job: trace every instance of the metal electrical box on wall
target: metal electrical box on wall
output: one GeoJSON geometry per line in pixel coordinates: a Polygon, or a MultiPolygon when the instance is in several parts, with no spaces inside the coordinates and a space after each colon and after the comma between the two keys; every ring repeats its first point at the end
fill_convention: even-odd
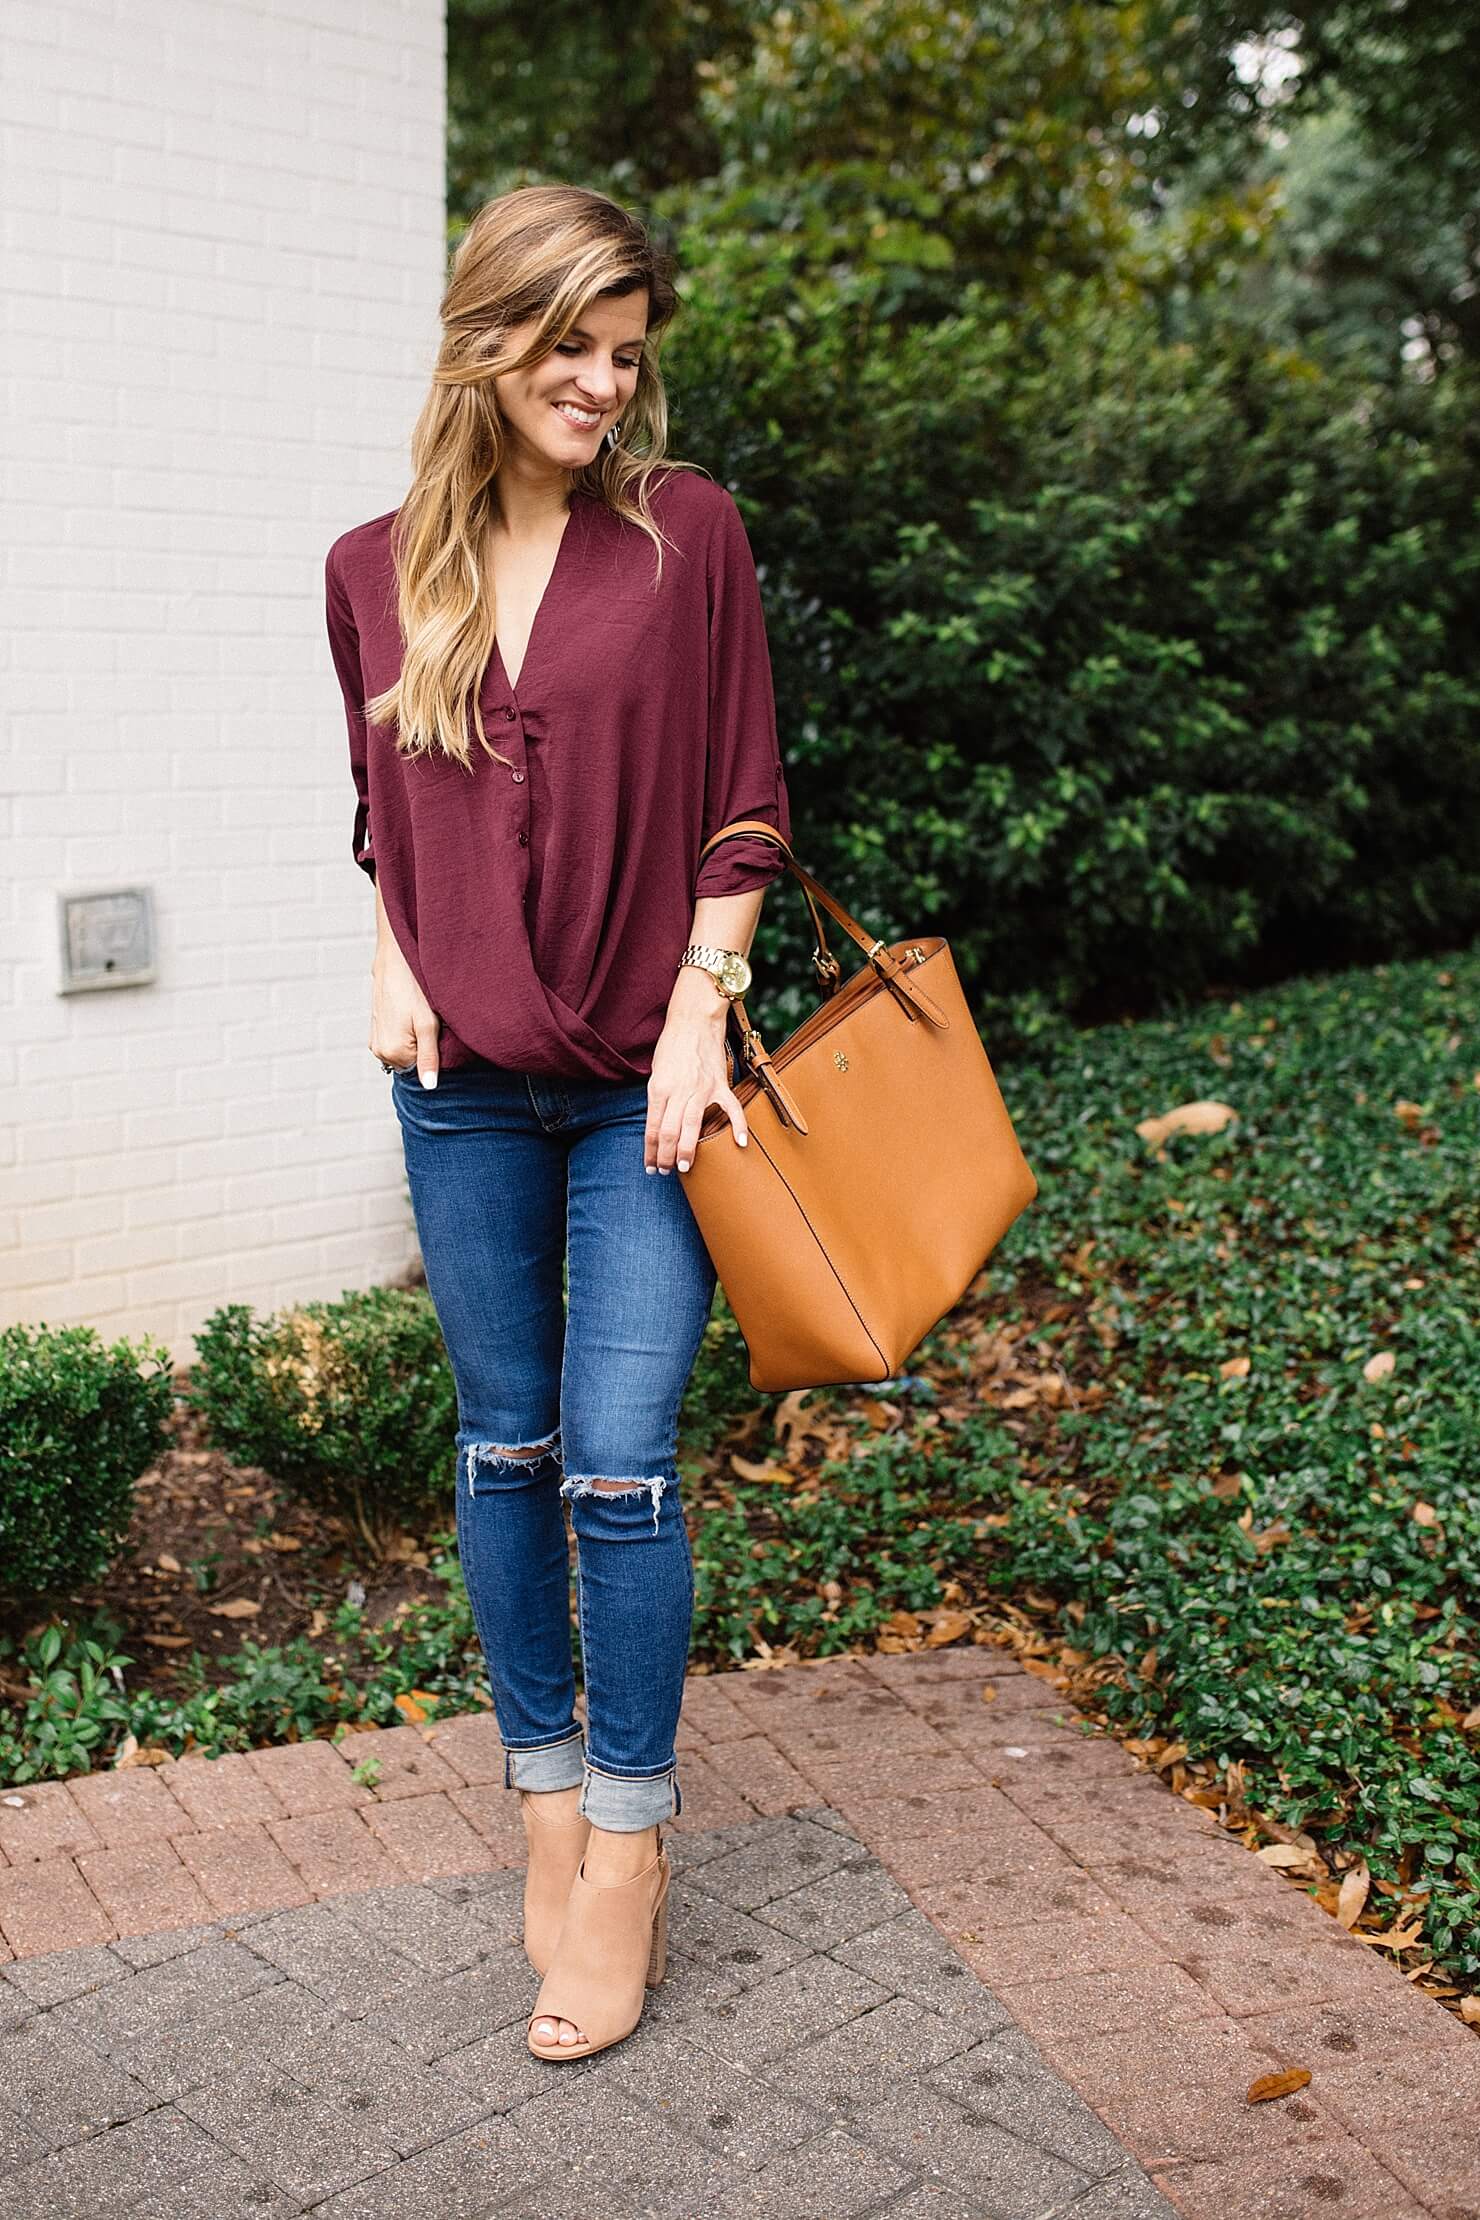
{"type": "Polygon", "coordinates": [[[60,992],[69,993],[149,983],[156,978],[154,916],[151,890],[145,887],[78,892],[59,896],[62,972],[60,992]]]}

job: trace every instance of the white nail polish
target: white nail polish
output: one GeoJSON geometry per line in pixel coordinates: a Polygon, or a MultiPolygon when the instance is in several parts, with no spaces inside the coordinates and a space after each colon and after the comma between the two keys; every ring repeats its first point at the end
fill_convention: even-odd
{"type": "Polygon", "coordinates": [[[680,1172],[687,1172],[690,1168],[690,1161],[679,1159],[677,1167],[680,1172]]]}

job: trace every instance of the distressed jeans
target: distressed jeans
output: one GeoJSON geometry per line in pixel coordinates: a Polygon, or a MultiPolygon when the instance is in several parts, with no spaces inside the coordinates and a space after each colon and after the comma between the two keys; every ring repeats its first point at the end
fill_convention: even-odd
{"type": "Polygon", "coordinates": [[[456,1519],[460,1556],[505,1752],[505,1786],[538,1791],[581,1786],[580,1808],[599,1828],[635,1832],[682,1810],[675,1749],[693,1610],[693,1565],[674,1462],[679,1408],[711,1309],[717,1277],[677,1173],[648,1173],[643,1165],[648,1083],[531,1075],[498,1067],[468,1066],[441,1073],[436,1089],[424,1090],[413,1067],[390,1081],[426,1276],[455,1380],[458,1407],[456,1519]],[[585,1732],[576,1718],[565,1503],[576,1540],[578,1625],[585,1686],[585,1732]]]}

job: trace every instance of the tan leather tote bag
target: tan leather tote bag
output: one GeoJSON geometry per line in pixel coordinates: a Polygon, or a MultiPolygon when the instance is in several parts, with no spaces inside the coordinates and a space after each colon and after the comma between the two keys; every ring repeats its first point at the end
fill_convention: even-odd
{"type": "Polygon", "coordinates": [[[963,1294],[1005,1232],[1038,1192],[960,985],[947,941],[939,936],[888,944],[875,939],[797,863],[784,837],[762,820],[741,819],[720,828],[700,852],[740,833],[763,835],[780,848],[809,905],[816,937],[813,958],[825,1000],[770,1054],[737,997],[727,1016],[732,1088],[745,1110],[750,1140],[742,1149],[720,1104],[709,1105],[683,1186],[748,1350],[751,1385],[769,1391],[889,1379],[963,1294]],[[824,911],[856,942],[868,960],[846,980],[826,941],[824,911]]]}

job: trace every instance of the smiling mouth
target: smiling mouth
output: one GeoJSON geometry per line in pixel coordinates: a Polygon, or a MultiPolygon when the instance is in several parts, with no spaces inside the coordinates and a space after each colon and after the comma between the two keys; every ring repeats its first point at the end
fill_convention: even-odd
{"type": "Polygon", "coordinates": [[[575,428],[584,429],[593,429],[601,420],[601,411],[579,411],[573,404],[557,403],[553,407],[563,418],[575,428]]]}

